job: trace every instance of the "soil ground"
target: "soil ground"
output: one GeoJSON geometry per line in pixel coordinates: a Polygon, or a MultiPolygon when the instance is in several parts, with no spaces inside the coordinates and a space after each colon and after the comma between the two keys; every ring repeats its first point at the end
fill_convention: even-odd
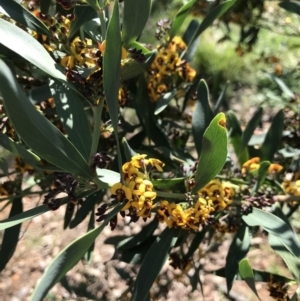
{"type": "MultiPolygon", "coordinates": [[[[40,277],[53,258],[66,246],[75,239],[86,232],[88,221],[87,219],[75,228],[62,231],[63,226],[64,206],[56,211],[50,211],[23,224],[19,242],[15,253],[0,276],[0,301],[27,301],[40,277]]],[[[136,273],[139,268],[111,259],[115,249],[110,245],[104,244],[104,240],[109,236],[124,234],[129,235],[139,232],[141,225],[137,224],[127,224],[121,221],[115,231],[111,232],[110,228],[106,227],[96,241],[95,249],[92,262],[88,263],[79,262],[67,275],[64,281],[64,286],[60,283],[56,284],[44,300],[51,301],[57,301],[66,300],[70,301],[105,300],[129,300],[124,293],[128,287],[125,281],[121,279],[115,268],[125,269],[130,274],[136,273]]],[[[210,271],[224,266],[226,255],[231,240],[227,239],[217,252],[212,252],[206,257],[201,259],[203,266],[200,277],[203,283],[203,296],[200,289],[192,292],[186,275],[182,274],[180,270],[174,270],[167,262],[163,270],[163,274],[174,279],[169,287],[169,291],[165,296],[154,299],[159,301],[166,300],[173,301],[177,300],[186,301],[198,300],[213,301],[231,300],[242,301],[254,301],[258,300],[243,281],[236,281],[229,295],[226,292],[226,284],[223,278],[211,275],[210,271]]],[[[252,249],[247,256],[255,269],[266,270],[289,276],[288,272],[281,260],[264,243],[265,237],[257,237],[252,240],[252,249]]],[[[266,284],[258,283],[256,287],[262,300],[267,301],[275,300],[269,296],[266,284]]],[[[35,207],[39,200],[38,196],[24,199],[24,210],[35,207]]],[[[9,208],[0,214],[0,220],[4,219],[8,214],[9,208]]],[[[165,279],[161,275],[158,286],[163,286],[165,279]]],[[[158,288],[157,284],[153,289],[153,294],[158,288]]]]}

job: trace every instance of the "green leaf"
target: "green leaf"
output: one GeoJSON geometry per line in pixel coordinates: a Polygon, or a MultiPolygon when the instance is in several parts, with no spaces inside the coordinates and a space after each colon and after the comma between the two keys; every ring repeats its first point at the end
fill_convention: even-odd
{"type": "Polygon", "coordinates": [[[0,80],[1,82],[0,91],[4,99],[5,108],[9,117],[17,132],[27,145],[37,154],[42,158],[64,170],[73,174],[82,176],[91,180],[94,176],[92,171],[78,151],[74,146],[51,122],[38,112],[25,95],[11,71],[9,67],[0,59],[0,80]]]}
{"type": "Polygon", "coordinates": [[[92,135],[91,130],[88,119],[83,106],[83,101],[80,96],[63,83],[58,81],[53,81],[50,85],[51,92],[56,104],[56,109],[64,128],[66,131],[70,140],[73,144],[78,150],[86,161],[90,160],[89,159],[92,141],[92,135]]]}
{"type": "Polygon", "coordinates": [[[124,3],[124,11],[123,18],[122,35],[123,43],[125,48],[129,47],[131,43],[137,39],[142,32],[148,20],[151,8],[151,0],[142,0],[144,1],[136,0],[126,0],[124,3]]]}
{"type": "Polygon", "coordinates": [[[177,92],[176,89],[175,89],[170,92],[165,93],[159,97],[159,98],[156,103],[156,107],[154,113],[156,115],[160,114],[168,105],[172,99],[173,99],[177,92]]]}
{"type": "Polygon", "coordinates": [[[88,0],[86,1],[94,10],[99,11],[103,9],[104,8],[101,8],[98,1],[96,0],[88,0]]]}
{"type": "Polygon", "coordinates": [[[260,300],[261,300],[259,297],[255,286],[254,275],[253,271],[248,260],[248,259],[245,258],[239,262],[239,272],[242,278],[248,285],[258,298],[260,300]]]}
{"type": "Polygon", "coordinates": [[[156,146],[163,147],[167,149],[171,149],[170,142],[168,138],[163,131],[161,126],[159,125],[155,115],[154,114],[153,106],[149,98],[147,91],[147,87],[144,76],[140,76],[138,83],[138,89],[136,97],[135,96],[136,102],[136,110],[141,123],[146,132],[148,137],[154,142],[156,146]]]}
{"type": "Polygon", "coordinates": [[[120,173],[110,170],[106,169],[102,169],[98,168],[97,167],[96,172],[98,176],[101,181],[101,182],[106,183],[111,187],[112,185],[121,181],[121,177],[120,173]]]}
{"type": "MultiPolygon", "coordinates": [[[[275,281],[286,283],[292,282],[294,280],[290,278],[289,278],[276,274],[264,271],[254,270],[256,269],[253,270],[254,276],[254,280],[257,282],[269,282],[271,278],[272,279],[275,281]]],[[[217,275],[217,276],[225,278],[225,268],[222,268],[212,272],[213,275],[217,275]]],[[[236,279],[237,280],[243,280],[240,274],[238,272],[236,279]]]]}
{"type": "Polygon", "coordinates": [[[227,142],[226,121],[224,113],[219,113],[211,122],[204,134],[203,138],[201,154],[197,167],[195,178],[195,185],[193,189],[193,193],[197,192],[200,189],[217,175],[223,167],[227,157],[227,142]]]}
{"type": "Polygon", "coordinates": [[[246,162],[249,158],[249,156],[247,148],[245,148],[241,151],[243,147],[242,137],[243,133],[238,120],[236,116],[233,111],[229,111],[226,113],[227,119],[227,126],[229,134],[230,143],[231,143],[234,149],[236,156],[238,157],[239,163],[242,166],[244,162],[246,162]]]}
{"type": "Polygon", "coordinates": [[[262,117],[263,111],[262,107],[259,107],[255,112],[252,117],[247,124],[245,129],[243,133],[242,134],[242,140],[240,152],[244,150],[247,146],[256,128],[260,122],[262,117]]]}
{"type": "Polygon", "coordinates": [[[77,226],[87,217],[90,212],[92,212],[96,204],[102,199],[104,195],[104,191],[102,190],[100,190],[88,196],[81,206],[77,211],[75,215],[73,220],[70,222],[69,227],[71,229],[75,228],[77,226]]]}
{"type": "Polygon", "coordinates": [[[75,6],[74,10],[75,18],[71,23],[68,38],[70,41],[80,28],[83,25],[87,22],[97,17],[97,13],[96,12],[91,6],[85,5],[81,5],[79,6],[75,6]]]}
{"type": "Polygon", "coordinates": [[[51,36],[51,34],[49,30],[45,24],[37,18],[30,12],[18,3],[16,1],[8,0],[1,0],[0,7],[4,10],[5,14],[14,20],[34,31],[35,31],[43,35],[50,36],[51,36]]]}
{"type": "MultiPolygon", "coordinates": [[[[83,259],[86,261],[90,263],[92,261],[94,250],[95,244],[95,240],[90,246],[86,253],[84,255],[83,259]]],[[[94,229],[95,227],[95,215],[94,208],[93,208],[91,213],[88,225],[88,229],[87,230],[88,232],[94,229]]]]}
{"type": "Polygon", "coordinates": [[[274,156],[280,145],[283,131],[284,123],[284,115],[283,110],[280,110],[275,116],[272,121],[271,125],[268,131],[263,144],[260,151],[261,151],[261,155],[260,156],[261,160],[263,160],[272,161],[274,156]]]}
{"type": "Polygon", "coordinates": [[[197,152],[199,158],[201,154],[202,145],[202,141],[204,133],[211,122],[214,116],[209,102],[209,93],[208,88],[206,82],[202,79],[199,84],[198,89],[198,97],[195,108],[193,112],[192,119],[192,131],[197,152]]]}
{"type": "Polygon", "coordinates": [[[161,270],[169,255],[169,251],[175,244],[180,231],[181,230],[170,228],[172,229],[166,228],[155,240],[149,249],[143,261],[138,274],[136,280],[133,291],[131,301],[144,301],[147,296],[152,285],[161,270]]]}
{"type": "Polygon", "coordinates": [[[65,213],[63,227],[64,230],[67,229],[69,225],[73,215],[75,207],[73,206],[72,205],[71,210],[70,210],[67,205],[65,209],[65,213]]]}
{"type": "Polygon", "coordinates": [[[122,144],[123,146],[126,159],[127,162],[128,160],[128,163],[135,154],[136,156],[136,152],[131,148],[126,139],[127,138],[122,138],[122,144]]]}
{"type": "Polygon", "coordinates": [[[275,252],[283,259],[287,266],[289,270],[293,275],[298,284],[300,284],[300,262],[299,255],[297,256],[293,255],[282,242],[280,238],[277,236],[270,234],[269,233],[268,240],[270,245],[275,252]]]}
{"type": "Polygon", "coordinates": [[[20,156],[28,163],[32,165],[38,165],[40,161],[40,158],[31,152],[27,150],[22,146],[13,141],[13,140],[6,135],[0,132],[0,145],[15,155],[20,156]]]}
{"type": "Polygon", "coordinates": [[[184,178],[174,178],[170,179],[153,179],[151,180],[154,186],[154,187],[158,187],[164,189],[169,189],[175,186],[179,187],[177,186],[183,184],[184,184],[184,178]]]}
{"type": "Polygon", "coordinates": [[[151,236],[156,229],[158,225],[158,219],[156,218],[151,222],[147,225],[143,227],[141,231],[137,234],[133,236],[130,236],[123,240],[119,242],[116,246],[117,249],[122,252],[131,249],[136,246],[140,245],[151,236]]]}
{"type": "Polygon", "coordinates": [[[300,3],[296,1],[288,1],[290,2],[285,1],[281,1],[281,2],[277,4],[282,8],[290,12],[295,13],[299,15],[300,15],[300,3]]]}
{"type": "Polygon", "coordinates": [[[47,99],[52,97],[50,88],[48,84],[46,84],[33,89],[27,92],[26,94],[28,98],[32,104],[37,104],[47,99]]]}
{"type": "Polygon", "coordinates": [[[151,246],[154,242],[156,238],[156,236],[151,236],[146,240],[138,245],[133,247],[133,248],[122,251],[120,254],[117,249],[112,259],[116,259],[123,262],[136,265],[140,265],[144,259],[147,253],[151,246]]]}
{"type": "Polygon", "coordinates": [[[118,118],[119,106],[118,97],[120,81],[121,51],[121,40],[119,20],[119,14],[118,1],[115,1],[112,16],[108,25],[106,40],[106,45],[104,53],[103,62],[103,83],[106,99],[111,120],[113,127],[116,140],[118,156],[119,170],[121,171],[122,161],[121,163],[120,145],[118,137],[118,118]]]}
{"type": "Polygon", "coordinates": [[[38,301],[43,300],[47,293],[69,270],[73,268],[87,251],[91,245],[102,231],[107,224],[108,221],[119,212],[123,205],[124,204],[120,204],[111,211],[101,225],[94,229],[88,232],[70,244],[57,255],[46,269],[42,277],[38,283],[30,299],[32,301],[38,301]]]}
{"type": "Polygon", "coordinates": [[[213,109],[213,112],[215,116],[218,112],[222,104],[224,103],[224,105],[228,106],[228,104],[226,102],[226,96],[225,98],[227,88],[229,81],[227,81],[224,86],[213,109]]]}
{"type": "Polygon", "coordinates": [[[214,21],[225,13],[235,2],[235,0],[229,0],[222,3],[216,7],[211,10],[206,16],[202,22],[199,26],[193,37],[190,42],[189,41],[188,47],[195,41],[197,37],[211,25],[214,21]]]}
{"type": "Polygon", "coordinates": [[[257,180],[253,188],[253,192],[257,192],[259,188],[264,182],[267,175],[270,164],[270,162],[268,161],[264,161],[260,163],[260,168],[259,166],[257,180]]]}
{"type": "Polygon", "coordinates": [[[9,219],[7,219],[0,221],[0,230],[3,230],[14,226],[20,224],[24,222],[48,211],[49,211],[49,208],[46,206],[48,205],[42,205],[37,207],[26,211],[8,218],[9,219]]]}
{"type": "Polygon", "coordinates": [[[298,257],[300,253],[300,244],[297,237],[293,231],[288,224],[278,217],[272,214],[262,210],[253,207],[253,212],[247,215],[248,216],[243,216],[243,220],[250,226],[260,226],[270,234],[276,236],[289,252],[295,256],[298,257]]]}
{"type": "Polygon", "coordinates": [[[61,72],[61,68],[51,57],[44,47],[35,39],[29,34],[20,28],[11,23],[4,20],[0,18],[0,43],[18,54],[28,61],[53,77],[58,79],[64,81],[66,80],[65,75],[61,72]],[[19,50],[22,49],[22,51],[19,50]]]}
{"type": "MultiPolygon", "coordinates": [[[[21,228],[21,223],[16,225],[5,230],[3,236],[0,252],[0,272],[4,269],[6,265],[13,255],[19,240],[19,236],[21,228]]],[[[22,198],[17,198],[13,200],[10,212],[9,217],[13,217],[13,216],[21,214],[23,210],[22,198]]]]}
{"type": "Polygon", "coordinates": [[[226,259],[225,271],[226,281],[228,293],[229,293],[232,287],[234,279],[235,279],[237,274],[240,260],[244,258],[247,254],[249,250],[250,246],[251,236],[250,238],[249,228],[244,225],[239,228],[239,229],[234,238],[230,246],[226,259]]]}
{"type": "MultiPolygon", "coordinates": [[[[50,210],[49,209],[47,205],[42,205],[35,208],[26,211],[16,215],[4,220],[0,221],[0,231],[10,227],[12,227],[23,222],[33,218],[46,212],[50,210]]],[[[78,200],[79,199],[86,197],[93,192],[93,190],[89,190],[83,192],[76,196],[78,200]]],[[[67,203],[69,199],[69,197],[63,197],[65,198],[60,198],[60,202],[61,206],[67,203]]]]}
{"type": "Polygon", "coordinates": [[[170,41],[178,33],[182,25],[189,13],[191,8],[197,1],[198,0],[190,0],[180,8],[176,15],[171,27],[170,32],[170,41]]]}
{"type": "Polygon", "coordinates": [[[50,13],[48,13],[51,6],[52,0],[41,0],[39,1],[40,7],[40,9],[43,14],[47,15],[50,13]]]}
{"type": "Polygon", "coordinates": [[[93,41],[100,43],[102,43],[103,40],[101,34],[101,24],[99,18],[93,18],[95,19],[90,19],[90,20],[84,23],[83,28],[84,26],[84,31],[88,34],[93,41]]]}

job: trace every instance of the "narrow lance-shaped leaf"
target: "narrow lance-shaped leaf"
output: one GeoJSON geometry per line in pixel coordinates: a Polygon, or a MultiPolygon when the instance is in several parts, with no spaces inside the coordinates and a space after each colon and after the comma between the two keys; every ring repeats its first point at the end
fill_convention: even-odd
{"type": "MultiPolygon", "coordinates": [[[[0,221],[0,231],[14,226],[18,224],[22,223],[33,218],[46,212],[50,210],[47,205],[43,205],[39,206],[21,213],[13,216],[7,219],[0,221]]],[[[94,191],[85,191],[76,196],[78,200],[87,196],[93,192],[94,191]]],[[[61,206],[67,203],[69,199],[68,197],[63,197],[65,198],[60,198],[60,204],[61,206]]]]}
{"type": "Polygon", "coordinates": [[[185,4],[181,7],[177,13],[173,22],[172,25],[170,32],[170,41],[178,33],[182,25],[189,13],[192,6],[198,1],[196,0],[191,0],[185,4]]]}
{"type": "Polygon", "coordinates": [[[166,228],[155,240],[149,249],[143,261],[138,274],[136,280],[133,291],[131,301],[144,301],[146,298],[153,283],[157,277],[168,257],[170,249],[175,245],[177,238],[179,234],[180,230],[171,228],[172,229],[166,228]]]}
{"type": "Polygon", "coordinates": [[[262,210],[253,207],[253,212],[243,217],[243,220],[250,226],[261,226],[265,230],[271,234],[277,237],[280,241],[290,253],[297,257],[299,256],[300,252],[300,244],[298,238],[288,224],[286,224],[283,220],[276,216],[272,214],[262,210]]]}
{"type": "Polygon", "coordinates": [[[279,237],[272,234],[269,234],[268,239],[270,245],[275,252],[283,259],[287,266],[289,270],[293,275],[298,284],[300,284],[300,262],[299,255],[297,256],[294,255],[288,250],[279,237]]]}
{"type": "Polygon", "coordinates": [[[260,163],[260,167],[259,167],[257,176],[257,180],[253,188],[253,192],[257,192],[259,188],[264,182],[267,175],[270,164],[270,162],[268,161],[264,161],[260,163]]]}
{"type": "Polygon", "coordinates": [[[227,117],[227,121],[229,136],[230,141],[238,158],[239,164],[241,165],[249,159],[248,151],[245,147],[243,151],[241,151],[242,147],[242,133],[243,133],[238,120],[236,116],[233,111],[228,111],[226,115],[227,117]]]}
{"type": "Polygon", "coordinates": [[[91,6],[81,5],[79,6],[75,6],[74,12],[75,16],[75,19],[71,22],[68,39],[72,39],[73,37],[82,25],[88,21],[93,19],[97,17],[97,13],[96,12],[91,6]]]}
{"type": "Polygon", "coordinates": [[[261,300],[258,295],[255,285],[254,274],[249,262],[248,259],[245,258],[239,262],[239,272],[242,278],[248,285],[258,298],[260,300],[261,300]]]}
{"type": "Polygon", "coordinates": [[[51,34],[49,30],[45,24],[37,18],[30,12],[27,10],[21,5],[15,1],[9,0],[1,0],[0,5],[0,10],[3,9],[6,15],[16,21],[32,30],[37,32],[43,35],[50,36],[51,34]]]}
{"type": "Polygon", "coordinates": [[[203,135],[205,131],[214,117],[212,110],[210,106],[209,97],[209,93],[208,88],[206,82],[202,79],[199,84],[198,88],[198,92],[196,105],[192,117],[192,131],[197,152],[200,158],[201,152],[203,135]]]}
{"type": "Polygon", "coordinates": [[[243,133],[242,134],[242,140],[240,152],[244,150],[245,147],[247,147],[248,143],[250,140],[256,128],[260,122],[261,120],[263,111],[262,107],[259,107],[255,112],[252,117],[247,124],[245,129],[243,133]]]}
{"type": "Polygon", "coordinates": [[[207,29],[214,21],[225,13],[235,2],[235,0],[229,0],[222,3],[216,7],[211,10],[207,15],[199,26],[193,37],[189,43],[188,46],[189,47],[201,33],[207,29]]]}
{"type": "Polygon", "coordinates": [[[119,170],[121,171],[121,162],[120,145],[118,137],[118,115],[119,109],[118,98],[118,94],[120,82],[121,50],[121,40],[119,20],[119,14],[118,1],[115,1],[112,15],[108,26],[106,40],[106,45],[104,53],[103,64],[103,84],[107,103],[116,139],[118,155],[119,170]]]}
{"type": "Polygon", "coordinates": [[[275,116],[272,121],[271,125],[268,131],[263,144],[261,148],[261,154],[260,156],[261,160],[265,160],[272,161],[274,156],[280,145],[283,131],[284,123],[284,115],[283,110],[280,110],[275,116]]]}
{"type": "Polygon", "coordinates": [[[0,43],[18,54],[28,61],[53,77],[61,80],[65,81],[65,75],[59,70],[61,69],[51,57],[44,47],[35,39],[29,34],[20,28],[11,23],[0,18],[0,43]]]}
{"type": "MultiPolygon", "coordinates": [[[[4,269],[6,265],[13,255],[19,240],[19,236],[21,227],[21,224],[18,224],[14,226],[5,230],[1,244],[0,255],[0,272],[4,269]]],[[[13,201],[9,216],[10,217],[21,213],[23,210],[22,198],[18,197],[20,198],[17,198],[13,201]]]]}
{"type": "Polygon", "coordinates": [[[126,139],[127,138],[122,138],[122,143],[124,150],[125,156],[127,161],[130,161],[133,156],[136,155],[136,152],[131,148],[126,139]]]}
{"type": "Polygon", "coordinates": [[[86,115],[82,101],[80,98],[79,94],[76,93],[63,83],[58,81],[53,81],[50,85],[52,95],[55,101],[57,111],[61,121],[67,133],[70,140],[73,144],[78,150],[86,161],[89,159],[92,141],[92,136],[90,127],[89,122],[86,115]]]}
{"type": "Polygon", "coordinates": [[[39,164],[40,160],[40,158],[31,152],[30,152],[22,146],[13,141],[13,140],[6,135],[0,132],[0,145],[9,151],[13,154],[17,156],[19,155],[20,156],[28,163],[32,165],[36,165],[39,164]]]}
{"type": "Polygon", "coordinates": [[[88,232],[70,244],[57,255],[52,261],[45,271],[42,277],[38,283],[30,299],[32,301],[38,301],[43,300],[47,293],[68,271],[73,268],[87,251],[91,245],[102,231],[106,225],[109,220],[119,212],[122,207],[122,204],[118,204],[108,215],[101,225],[94,229],[88,232]]]}
{"type": "Polygon", "coordinates": [[[227,157],[227,140],[226,121],[224,113],[219,113],[211,122],[204,134],[203,138],[201,154],[197,167],[195,178],[195,185],[193,189],[193,193],[197,192],[200,189],[217,175],[223,167],[227,157]]]}
{"type": "Polygon", "coordinates": [[[130,46],[131,43],[137,39],[142,32],[144,28],[149,17],[150,12],[151,8],[151,0],[142,0],[144,1],[136,0],[126,0],[124,3],[124,12],[122,29],[122,35],[124,46],[126,47],[130,46]]]}
{"type": "Polygon", "coordinates": [[[30,102],[21,89],[16,79],[7,65],[0,59],[0,83],[1,81],[0,91],[3,97],[6,111],[10,119],[16,130],[25,143],[37,154],[49,162],[73,174],[82,176],[86,178],[92,179],[94,176],[92,171],[78,151],[74,146],[52,123],[36,110],[34,106],[30,102]]]}
{"type": "Polygon", "coordinates": [[[300,15],[300,3],[296,1],[281,1],[278,5],[282,8],[290,12],[295,13],[299,15],[300,15]]]}
{"type": "Polygon", "coordinates": [[[230,292],[231,288],[232,288],[233,282],[238,272],[238,268],[240,260],[244,258],[248,252],[250,247],[250,243],[251,237],[250,239],[249,228],[244,225],[239,228],[239,229],[234,238],[230,246],[226,259],[225,271],[226,281],[228,293],[230,292]]]}

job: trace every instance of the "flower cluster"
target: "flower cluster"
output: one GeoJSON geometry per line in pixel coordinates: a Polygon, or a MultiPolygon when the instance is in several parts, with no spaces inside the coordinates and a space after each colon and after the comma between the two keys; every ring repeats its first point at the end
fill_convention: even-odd
{"type": "Polygon", "coordinates": [[[293,196],[300,196],[300,180],[294,181],[286,179],[282,182],[282,186],[285,192],[286,193],[293,196]]]}
{"type": "Polygon", "coordinates": [[[167,46],[160,46],[156,57],[154,61],[151,65],[148,71],[149,75],[147,89],[148,87],[148,93],[152,102],[157,102],[160,96],[176,87],[180,96],[183,90],[185,90],[184,86],[188,83],[192,82],[196,74],[195,70],[191,68],[187,61],[181,59],[180,56],[186,48],[186,44],[184,42],[180,37],[176,36],[172,40],[167,46]]]}
{"type": "MultiPolygon", "coordinates": [[[[259,169],[260,165],[260,159],[259,157],[255,157],[245,162],[242,166],[242,175],[246,176],[248,174],[259,169]]],[[[278,174],[283,170],[283,166],[280,165],[276,163],[271,163],[268,169],[268,174],[271,175],[278,174]]]]}
{"type": "Polygon", "coordinates": [[[170,203],[166,200],[161,201],[157,211],[157,216],[160,222],[166,223],[169,228],[173,227],[177,228],[179,227],[188,230],[193,230],[197,231],[201,230],[201,227],[211,222],[211,215],[225,209],[232,201],[234,194],[234,189],[227,183],[223,184],[218,180],[212,180],[203,188],[198,191],[198,199],[190,204],[182,204],[170,203]]]}
{"type": "Polygon", "coordinates": [[[146,159],[146,155],[136,154],[138,155],[133,156],[130,162],[125,163],[122,168],[123,176],[123,183],[121,182],[114,184],[111,189],[111,193],[115,196],[118,201],[125,201],[125,204],[120,213],[125,216],[125,212],[128,211],[132,221],[137,221],[140,217],[147,218],[151,216],[151,211],[154,206],[152,201],[156,198],[157,194],[153,189],[153,185],[149,178],[149,168],[161,171],[164,164],[159,160],[152,158],[146,159]]]}

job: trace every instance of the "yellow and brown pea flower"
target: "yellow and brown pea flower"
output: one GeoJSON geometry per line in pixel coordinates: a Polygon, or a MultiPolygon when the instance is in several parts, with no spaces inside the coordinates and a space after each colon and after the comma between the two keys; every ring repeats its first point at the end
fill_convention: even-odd
{"type": "Polygon", "coordinates": [[[224,186],[219,180],[213,180],[198,192],[198,198],[194,204],[182,204],[170,203],[166,200],[161,201],[157,208],[157,217],[161,223],[166,223],[169,228],[181,228],[187,230],[199,231],[210,220],[211,214],[216,213],[226,208],[230,204],[231,204],[234,193],[233,188],[226,182],[224,186]]]}
{"type": "Polygon", "coordinates": [[[180,58],[180,54],[186,49],[186,45],[180,37],[176,36],[172,40],[168,45],[158,47],[158,52],[156,57],[154,61],[151,65],[148,71],[149,74],[147,87],[148,89],[148,93],[152,102],[156,102],[160,96],[169,91],[173,89],[174,82],[177,86],[177,87],[184,83],[192,82],[196,74],[196,71],[190,67],[188,63],[180,58]]]}
{"type": "MultiPolygon", "coordinates": [[[[255,157],[245,162],[242,166],[242,171],[241,169],[242,175],[244,175],[245,176],[250,173],[259,169],[260,165],[260,159],[259,157],[255,157]]],[[[280,165],[276,163],[271,163],[268,169],[268,174],[271,175],[276,175],[280,173],[283,169],[283,166],[280,165]]]]}
{"type": "Polygon", "coordinates": [[[126,211],[133,212],[139,217],[147,218],[151,216],[151,211],[155,206],[152,201],[156,198],[157,194],[153,189],[153,184],[149,178],[147,168],[150,166],[158,171],[162,171],[163,164],[160,160],[152,158],[146,159],[147,155],[142,155],[138,154],[133,156],[130,162],[126,162],[122,167],[124,183],[117,183],[112,186],[111,191],[112,195],[115,195],[118,201],[125,201],[125,204],[121,211],[123,212],[126,211]]]}

